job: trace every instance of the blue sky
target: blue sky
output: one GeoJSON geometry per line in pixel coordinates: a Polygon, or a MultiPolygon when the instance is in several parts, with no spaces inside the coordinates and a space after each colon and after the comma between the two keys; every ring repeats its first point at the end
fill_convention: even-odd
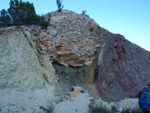
{"type": "MultiPolygon", "coordinates": [[[[80,13],[84,10],[86,10],[88,15],[92,18],[102,27],[108,30],[113,33],[118,33],[124,35],[124,37],[133,43],[140,46],[145,49],[149,51],[150,51],[150,0],[63,0],[64,9],[70,10],[76,12],[76,13],[80,13]]],[[[56,11],[57,7],[56,4],[56,0],[27,0],[35,5],[36,13],[40,15],[45,14],[52,11],[56,11]]],[[[4,8],[7,9],[9,6],[9,1],[11,0],[0,0],[0,10],[4,8]]],[[[26,0],[21,0],[24,1],[28,1],[26,0]]]]}

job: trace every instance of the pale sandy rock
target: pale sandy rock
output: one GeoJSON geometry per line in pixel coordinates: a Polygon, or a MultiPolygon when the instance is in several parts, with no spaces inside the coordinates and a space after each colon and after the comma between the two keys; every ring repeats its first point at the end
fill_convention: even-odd
{"type": "MultiPolygon", "coordinates": [[[[0,32],[0,62],[1,66],[0,71],[0,87],[1,89],[6,88],[15,88],[21,91],[27,90],[28,89],[33,90],[37,88],[43,88],[44,86],[44,80],[46,76],[48,82],[51,83],[52,83],[55,73],[55,71],[51,63],[43,66],[45,66],[44,69],[41,65],[37,56],[38,55],[36,49],[32,40],[32,37],[30,33],[26,31],[22,28],[12,27],[13,28],[2,29],[0,32]]],[[[49,62],[48,60],[47,63],[49,62]]]]}
{"type": "Polygon", "coordinates": [[[46,88],[42,89],[36,89],[33,91],[28,91],[22,92],[10,89],[1,89],[0,92],[0,113],[45,113],[45,110],[41,108],[44,108],[48,110],[49,110],[52,105],[52,103],[55,99],[54,90],[51,86],[47,84],[46,88]]]}
{"type": "Polygon", "coordinates": [[[138,113],[142,113],[142,112],[139,107],[137,100],[138,99],[132,98],[134,99],[125,99],[121,101],[114,103],[116,102],[107,102],[100,99],[95,99],[92,97],[88,95],[90,94],[86,93],[80,93],[80,94],[74,97],[67,98],[67,99],[61,102],[60,102],[54,106],[54,110],[53,113],[61,113],[59,112],[64,113],[93,113],[92,110],[95,109],[100,110],[100,108],[102,112],[102,109],[108,112],[111,112],[114,107],[116,108],[116,112],[112,111],[115,113],[131,112],[131,113],[133,112],[134,113],[138,111],[138,113]]]}
{"type": "Polygon", "coordinates": [[[52,65],[51,62],[46,55],[39,55],[36,49],[36,46],[32,39],[32,34],[29,33],[31,32],[26,31],[26,27],[8,27],[10,28],[1,29],[0,32],[0,112],[3,113],[33,113],[46,112],[41,108],[43,107],[47,109],[51,105],[51,101],[55,99],[54,92],[54,88],[52,84],[54,84],[55,79],[55,70],[52,65]]]}
{"type": "Polygon", "coordinates": [[[81,94],[77,95],[79,96],[73,97],[65,101],[58,103],[54,108],[54,109],[53,113],[88,113],[89,109],[90,100],[91,98],[88,94],[82,93],[81,94]]]}
{"type": "Polygon", "coordinates": [[[76,88],[74,85],[73,90],[70,94],[71,97],[75,97],[79,95],[80,93],[84,93],[84,89],[80,87],[76,86],[76,88]]]}
{"type": "Polygon", "coordinates": [[[83,88],[78,86],[74,86],[73,89],[75,91],[84,92],[84,89],[83,88]]]}
{"type": "Polygon", "coordinates": [[[119,102],[117,102],[118,107],[123,109],[126,110],[128,109],[129,110],[139,109],[140,110],[138,103],[138,99],[134,99],[130,98],[128,99],[124,99],[119,102]]]}
{"type": "Polygon", "coordinates": [[[80,93],[80,91],[74,91],[72,92],[71,93],[71,97],[75,97],[79,95],[80,93]]]}

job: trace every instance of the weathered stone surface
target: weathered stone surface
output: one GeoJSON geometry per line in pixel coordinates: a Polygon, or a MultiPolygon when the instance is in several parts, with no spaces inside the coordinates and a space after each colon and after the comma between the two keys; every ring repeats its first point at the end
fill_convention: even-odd
{"type": "Polygon", "coordinates": [[[80,93],[80,91],[77,91],[75,90],[71,92],[71,97],[75,97],[79,95],[80,93]]]}
{"type": "Polygon", "coordinates": [[[97,58],[99,54],[99,52],[96,52],[95,58],[96,56],[96,58],[92,64],[87,66],[75,67],[67,67],[54,62],[52,63],[55,69],[56,69],[56,73],[60,79],[59,80],[59,84],[60,86],[58,87],[58,91],[60,91],[60,96],[64,95],[65,93],[65,91],[71,91],[73,86],[77,86],[82,87],[87,90],[88,90],[91,95],[95,95],[96,94],[97,96],[97,93],[93,85],[92,84],[94,77],[94,70],[96,67],[98,61],[96,60],[99,58],[97,58]]]}
{"type": "Polygon", "coordinates": [[[134,113],[142,113],[142,111],[139,107],[138,103],[138,99],[126,99],[128,98],[121,100],[123,101],[115,102],[107,102],[100,99],[91,99],[89,107],[89,113],[93,113],[93,111],[102,111],[106,113],[110,112],[121,113],[127,112],[134,113]],[[116,111],[113,110],[117,109],[116,110],[116,111]]]}
{"type": "Polygon", "coordinates": [[[73,91],[70,93],[71,97],[75,97],[79,95],[80,93],[84,93],[84,92],[83,88],[79,87],[73,87],[73,91]]]}
{"type": "Polygon", "coordinates": [[[39,56],[33,41],[32,40],[32,34],[31,34],[27,31],[26,31],[24,27],[8,27],[10,28],[0,29],[0,112],[3,113],[26,113],[41,112],[45,112],[39,107],[42,106],[46,108],[52,103],[50,103],[54,98],[54,89],[52,86],[53,82],[54,84],[55,71],[50,61],[45,58],[47,57],[40,58],[40,62],[39,63],[39,56]]]}
{"type": "MultiPolygon", "coordinates": [[[[0,110],[4,113],[11,111],[11,112],[42,112],[48,108],[51,103],[62,100],[64,101],[55,106],[54,112],[56,112],[68,110],[72,112],[88,112],[88,108],[90,101],[90,97],[86,98],[86,95],[81,93],[76,87],[72,93],[71,90],[73,86],[83,87],[89,94],[95,97],[100,96],[103,100],[110,101],[119,101],[127,97],[134,97],[146,84],[150,77],[149,71],[150,65],[150,53],[133,44],[126,40],[123,36],[119,35],[113,34],[102,28],[91,19],[83,15],[79,15],[71,11],[63,10],[62,13],[54,12],[48,14],[44,17],[50,20],[50,24],[47,29],[42,29],[38,26],[30,25],[32,26],[11,27],[0,30],[0,101],[0,110]],[[65,97],[67,92],[71,92],[71,99],[74,97],[74,102],[65,97]],[[72,104],[72,109],[64,107],[71,104],[72,104]],[[82,101],[86,100],[86,103],[83,102],[83,107],[87,108],[82,110],[82,101]],[[10,98],[8,94],[13,95],[10,98]],[[56,74],[54,73],[56,68],[56,74]],[[54,89],[52,85],[52,84],[54,84],[54,89]],[[26,101],[23,104],[22,101],[26,101]],[[24,95],[25,97],[21,99],[24,95]],[[24,106],[26,110],[24,111],[24,106]]],[[[115,104],[119,109],[123,109],[122,105],[127,107],[131,105],[131,101],[135,103],[133,105],[137,107],[137,99],[131,100],[133,99],[126,101],[122,101],[115,104]]],[[[105,104],[109,106],[109,103],[105,104]]],[[[101,101],[105,103],[107,102],[101,101]]]]}
{"type": "MultiPolygon", "coordinates": [[[[9,88],[16,88],[19,90],[23,91],[28,89],[32,89],[41,88],[44,86],[44,79],[47,78],[46,80],[50,83],[52,83],[55,73],[55,71],[53,67],[50,63],[44,66],[44,69],[41,65],[37,56],[38,55],[32,40],[32,37],[30,33],[26,31],[22,28],[13,27],[11,28],[2,29],[0,32],[0,62],[1,66],[0,71],[0,89],[9,88]]],[[[49,62],[48,60],[47,64],[49,62]]]]}
{"type": "Polygon", "coordinates": [[[46,18],[50,20],[50,26],[46,29],[48,30],[43,30],[38,33],[34,33],[39,35],[37,41],[40,51],[45,51],[49,54],[50,58],[59,63],[66,66],[79,67],[79,66],[90,65],[94,61],[95,57],[95,51],[96,51],[98,47],[99,49],[101,44],[98,36],[95,31],[97,30],[98,24],[93,20],[85,16],[77,14],[73,12],[65,10],[64,9],[61,13],[57,12],[54,12],[47,14],[46,18]],[[51,15],[50,17],[48,16],[51,15]]]}
{"type": "Polygon", "coordinates": [[[148,83],[150,76],[149,72],[150,64],[150,52],[147,51],[143,49],[138,46],[133,44],[127,40],[122,36],[117,34],[107,33],[106,33],[102,41],[102,45],[99,57],[99,61],[97,70],[95,73],[95,83],[101,97],[105,100],[114,100],[112,101],[120,100],[124,98],[129,97],[135,98],[140,90],[148,83]]]}
{"type": "Polygon", "coordinates": [[[81,93],[78,95],[74,97],[71,97],[66,100],[60,102],[54,106],[54,111],[52,112],[57,113],[61,113],[59,112],[64,113],[93,113],[93,112],[95,113],[97,109],[97,113],[99,111],[100,113],[103,112],[107,113],[110,112],[114,112],[114,107],[116,110],[116,112],[114,113],[119,113],[128,112],[135,113],[139,112],[137,113],[142,113],[141,109],[139,107],[138,103],[138,99],[123,99],[122,101],[116,102],[107,102],[100,99],[95,99],[92,97],[86,92],[85,93],[81,93]]]}
{"type": "Polygon", "coordinates": [[[88,112],[89,110],[90,99],[91,97],[87,94],[79,94],[78,96],[74,97],[71,98],[65,101],[61,102],[58,103],[54,108],[54,109],[53,113],[90,113],[88,112]]]}
{"type": "Polygon", "coordinates": [[[39,113],[44,113],[46,112],[45,109],[48,110],[49,110],[51,105],[55,98],[54,89],[49,85],[46,86],[48,87],[41,89],[36,89],[32,91],[27,90],[23,92],[17,91],[13,89],[6,89],[8,88],[2,89],[0,91],[0,113],[34,113],[32,112],[39,113]]]}
{"type": "Polygon", "coordinates": [[[91,19],[85,16],[81,15],[65,10],[62,13],[54,12],[47,14],[45,17],[50,20],[50,25],[47,30],[34,30],[39,32],[36,40],[39,52],[43,55],[48,55],[52,61],[53,59],[53,64],[56,69],[56,72],[60,78],[61,83],[65,90],[66,88],[70,88],[75,85],[78,85],[85,88],[88,87],[87,84],[91,84],[94,79],[95,85],[99,93],[101,98],[105,100],[120,100],[127,97],[135,97],[138,92],[144,85],[144,78],[150,78],[148,73],[149,63],[148,58],[149,60],[149,53],[144,51],[135,45],[126,40],[123,36],[119,35],[113,34],[102,28],[91,19]],[[140,57],[135,58],[133,54],[137,54],[136,52],[138,48],[141,52],[140,57]],[[140,60],[142,58],[142,54],[146,55],[146,61],[140,60]],[[99,74],[94,77],[93,75],[96,73],[96,64],[98,69],[99,74]],[[138,79],[140,75],[143,80],[138,79]],[[96,53],[99,54],[99,59],[96,55],[96,53]],[[116,89],[119,89],[119,91],[115,92],[116,89]],[[146,68],[143,68],[145,64],[146,68]],[[117,96],[118,93],[121,96],[117,96]]]}

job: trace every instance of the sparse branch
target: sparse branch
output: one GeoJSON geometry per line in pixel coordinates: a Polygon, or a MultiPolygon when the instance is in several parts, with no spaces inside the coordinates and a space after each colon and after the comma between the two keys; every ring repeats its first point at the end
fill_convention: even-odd
{"type": "Polygon", "coordinates": [[[86,15],[86,12],[88,11],[84,10],[82,11],[82,15],[86,15]]]}
{"type": "Polygon", "coordinates": [[[82,15],[87,16],[89,19],[89,15],[86,14],[86,12],[88,11],[84,10],[82,11],[82,15]]]}

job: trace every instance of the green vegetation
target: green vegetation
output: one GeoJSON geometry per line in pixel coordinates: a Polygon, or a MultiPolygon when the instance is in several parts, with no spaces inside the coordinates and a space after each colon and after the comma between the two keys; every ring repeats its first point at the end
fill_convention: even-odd
{"type": "Polygon", "coordinates": [[[1,12],[0,17],[0,25],[3,26],[18,25],[32,25],[30,24],[41,25],[43,29],[44,28],[48,28],[47,27],[49,24],[49,22],[45,20],[43,16],[42,17],[36,14],[35,9],[32,3],[26,2],[22,2],[22,0],[18,1],[19,0],[10,0],[10,6],[7,11],[4,8],[1,12]]]}
{"type": "MultiPolygon", "coordinates": [[[[105,105],[104,106],[102,102],[99,103],[98,101],[98,103],[94,100],[92,100],[89,106],[89,110],[90,108],[89,113],[118,113],[118,108],[114,105],[111,106],[111,109],[108,109],[105,105]]],[[[142,110],[139,108],[133,110],[129,109],[123,109],[123,111],[119,112],[120,113],[142,113],[142,110]]]]}
{"type": "Polygon", "coordinates": [[[40,110],[41,109],[46,113],[52,113],[53,112],[53,108],[51,107],[48,108],[48,109],[42,106],[40,106],[40,110]]]}
{"type": "Polygon", "coordinates": [[[111,110],[107,108],[105,107],[107,106],[105,106],[101,103],[97,105],[94,100],[90,102],[92,103],[89,105],[90,110],[89,113],[117,113],[118,111],[116,106],[111,106],[111,110]]]}
{"type": "Polygon", "coordinates": [[[143,113],[141,109],[130,110],[126,109],[127,110],[124,110],[120,113],[143,113]]]}
{"type": "Polygon", "coordinates": [[[90,113],[108,113],[108,109],[107,111],[105,107],[90,107],[90,113]]]}
{"type": "Polygon", "coordinates": [[[111,106],[111,112],[109,113],[116,113],[118,110],[116,106],[111,106]]]}
{"type": "Polygon", "coordinates": [[[1,13],[0,18],[0,25],[4,25],[8,26],[11,25],[11,19],[9,15],[5,9],[3,9],[2,11],[1,9],[0,15],[1,13]]]}
{"type": "Polygon", "coordinates": [[[40,23],[42,24],[40,24],[42,27],[42,29],[48,28],[46,27],[49,25],[49,21],[45,21],[44,16],[41,16],[40,23]]]}
{"type": "Polygon", "coordinates": [[[117,113],[117,111],[118,111],[116,107],[112,108],[113,109],[109,110],[104,106],[101,106],[97,107],[92,107],[94,108],[90,107],[91,112],[90,110],[90,113],[117,113]]]}

